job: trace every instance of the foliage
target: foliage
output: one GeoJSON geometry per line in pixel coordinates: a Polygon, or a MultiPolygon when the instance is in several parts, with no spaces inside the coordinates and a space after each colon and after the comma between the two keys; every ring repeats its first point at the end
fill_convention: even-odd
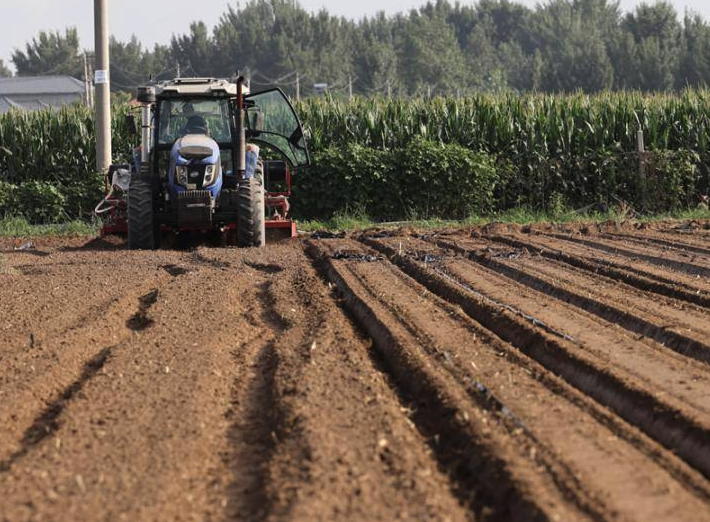
{"type": "MultiPolygon", "coordinates": [[[[253,79],[254,87],[277,85],[295,96],[296,73],[300,80],[300,95],[312,95],[314,83],[328,83],[334,94],[347,94],[351,77],[355,94],[388,93],[411,96],[430,92],[436,95],[467,95],[484,91],[598,92],[609,88],[660,91],[710,85],[710,25],[696,15],[686,15],[682,20],[669,2],[641,3],[625,14],[616,0],[546,0],[532,8],[509,0],[482,0],[474,3],[437,0],[390,18],[382,13],[356,21],[333,16],[327,11],[309,12],[294,0],[251,0],[228,5],[216,25],[211,28],[201,21],[192,21],[186,34],[175,34],[170,41],[147,49],[134,37],[124,43],[114,38],[110,43],[112,88],[130,91],[150,78],[163,79],[181,75],[231,77],[237,69],[253,79]]],[[[82,74],[81,50],[75,28],[63,33],[41,33],[12,57],[19,74],[82,74]]]]}
{"type": "Polygon", "coordinates": [[[64,220],[64,208],[66,203],[66,199],[57,185],[44,181],[26,181],[18,186],[17,197],[18,213],[33,223],[56,223],[64,220]]]}
{"type": "Polygon", "coordinates": [[[12,72],[6,65],[2,59],[0,59],[0,78],[12,77],[12,72]]]}
{"type": "MultiPolygon", "coordinates": [[[[294,209],[300,218],[330,219],[334,214],[359,212],[378,220],[446,218],[462,219],[470,215],[484,215],[521,207],[555,216],[569,208],[607,209],[623,203],[640,212],[674,212],[694,208],[702,195],[710,194],[710,92],[689,90],[677,95],[645,95],[634,92],[591,95],[478,95],[465,98],[406,99],[358,98],[352,103],[328,99],[308,99],[296,108],[312,135],[309,144],[315,165],[295,173],[294,209]],[[636,152],[637,129],[643,131],[648,152],[640,157],[636,152]]],[[[65,217],[87,219],[103,191],[103,179],[94,172],[94,133],[92,113],[80,106],[34,113],[11,112],[0,117],[0,215],[21,213],[38,221],[56,220],[60,203],[65,217]]],[[[125,161],[137,138],[128,136],[122,117],[128,106],[115,106],[113,122],[114,157],[117,162],[125,161]]]]}
{"type": "MultiPolygon", "coordinates": [[[[11,111],[0,117],[0,216],[11,214],[20,214],[35,222],[49,222],[59,219],[86,219],[91,217],[94,206],[100,198],[104,187],[102,176],[95,172],[95,141],[93,112],[83,106],[70,106],[55,112],[49,110],[34,112],[11,111]]],[[[113,127],[115,158],[118,162],[125,161],[135,141],[134,137],[129,136],[124,126],[123,114],[130,109],[126,106],[115,106],[114,110],[113,127]]]]}
{"type": "Polygon", "coordinates": [[[68,28],[63,35],[59,32],[50,32],[42,31],[25,46],[25,51],[15,50],[12,56],[12,60],[19,76],[25,76],[55,74],[62,74],[69,75],[79,78],[83,76],[83,64],[80,57],[79,37],[76,28],[68,28]]]}

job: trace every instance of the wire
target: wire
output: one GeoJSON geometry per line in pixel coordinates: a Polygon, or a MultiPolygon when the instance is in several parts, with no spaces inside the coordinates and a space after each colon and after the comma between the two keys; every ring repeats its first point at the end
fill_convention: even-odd
{"type": "Polygon", "coordinates": [[[110,84],[112,86],[118,87],[119,89],[126,90],[134,90],[138,87],[137,83],[136,85],[129,86],[112,80],[111,79],[110,84]]]}
{"type": "MultiPolygon", "coordinates": [[[[285,75],[280,78],[276,79],[272,79],[267,77],[262,73],[257,70],[252,73],[252,78],[257,75],[259,75],[263,81],[269,82],[267,84],[261,83],[260,85],[276,84],[280,84],[287,85],[283,82],[287,79],[293,76],[298,74],[297,71],[292,72],[285,75]]],[[[292,84],[296,82],[294,81],[292,84]]]]}
{"type": "Polygon", "coordinates": [[[255,85],[264,86],[270,86],[274,85],[285,86],[289,86],[296,85],[296,83],[300,83],[295,80],[291,82],[271,82],[267,83],[256,81],[258,80],[250,79],[251,83],[255,85]]]}
{"type": "Polygon", "coordinates": [[[121,73],[125,75],[132,76],[132,81],[136,81],[136,78],[140,78],[140,81],[144,81],[145,75],[129,71],[115,64],[116,63],[111,63],[110,65],[111,69],[115,69],[121,73]]]}

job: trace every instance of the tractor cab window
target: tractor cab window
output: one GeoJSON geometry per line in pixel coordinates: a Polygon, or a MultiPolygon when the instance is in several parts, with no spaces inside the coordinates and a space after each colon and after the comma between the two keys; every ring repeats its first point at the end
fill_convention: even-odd
{"type": "Polygon", "coordinates": [[[247,110],[247,127],[251,130],[254,126],[254,119],[259,111],[263,114],[263,127],[259,132],[253,131],[253,142],[261,142],[276,149],[284,155],[294,167],[310,165],[310,161],[301,124],[293,108],[283,92],[279,89],[267,91],[246,96],[245,99],[254,105],[247,110]]]}
{"type": "Polygon", "coordinates": [[[197,99],[164,100],[161,104],[160,112],[159,145],[172,145],[179,138],[187,134],[205,134],[210,136],[218,143],[231,143],[230,112],[229,104],[226,99],[197,99]]]}

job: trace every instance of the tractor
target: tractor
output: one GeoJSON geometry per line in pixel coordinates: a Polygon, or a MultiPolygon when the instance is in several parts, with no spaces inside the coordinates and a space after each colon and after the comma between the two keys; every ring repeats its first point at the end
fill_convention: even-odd
{"type": "MultiPolygon", "coordinates": [[[[103,234],[127,233],[129,249],[157,249],[165,233],[214,232],[233,239],[239,247],[260,247],[265,245],[267,229],[273,229],[286,236],[296,236],[296,226],[290,214],[291,170],[310,165],[303,127],[290,102],[279,88],[251,94],[242,76],[232,80],[205,78],[183,78],[138,88],[137,98],[141,111],[140,134],[142,143],[134,152],[133,165],[112,165],[107,176],[107,195],[96,211],[107,214],[103,234]],[[261,159],[262,149],[268,159],[261,159]]],[[[130,112],[125,119],[130,132],[138,134],[135,118],[130,112]]]]}

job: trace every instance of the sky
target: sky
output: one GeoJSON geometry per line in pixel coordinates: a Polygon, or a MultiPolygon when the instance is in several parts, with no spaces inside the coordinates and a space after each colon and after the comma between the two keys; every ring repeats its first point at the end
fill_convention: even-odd
{"type": "MultiPolygon", "coordinates": [[[[202,0],[198,2],[191,0],[109,0],[110,27],[111,33],[121,40],[128,40],[133,33],[145,44],[152,46],[155,42],[168,43],[172,35],[188,32],[190,21],[199,19],[211,26],[215,25],[229,3],[235,6],[236,0],[202,0]],[[193,15],[194,6],[200,6],[193,15]]],[[[25,43],[42,30],[62,30],[68,26],[76,26],[79,32],[82,48],[93,49],[93,2],[89,0],[2,0],[3,23],[0,32],[0,57],[8,66],[14,48],[24,48],[25,43]]],[[[300,0],[301,5],[313,12],[325,7],[333,14],[357,19],[383,10],[389,14],[405,11],[424,4],[427,0],[336,0],[328,2],[321,0],[300,0]]],[[[688,9],[702,14],[706,19],[710,19],[710,2],[706,0],[670,0],[681,15],[688,9]]],[[[622,9],[630,11],[641,0],[621,0],[622,9]]],[[[518,0],[523,3],[533,7],[539,0],[518,0]]],[[[462,4],[473,4],[474,0],[462,0],[462,4]]]]}

